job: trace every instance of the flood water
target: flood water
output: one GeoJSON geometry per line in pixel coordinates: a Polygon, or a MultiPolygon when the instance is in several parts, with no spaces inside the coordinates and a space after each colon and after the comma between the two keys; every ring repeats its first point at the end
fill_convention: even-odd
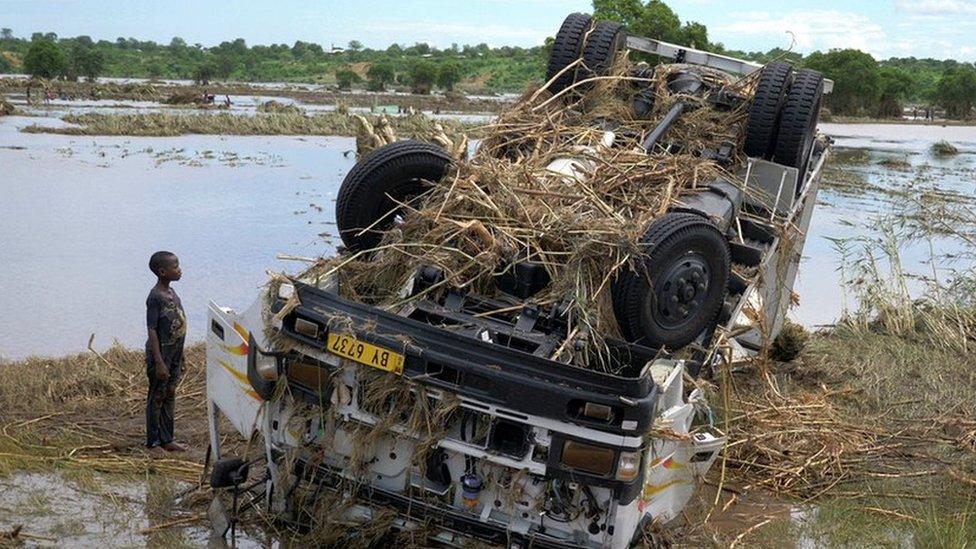
{"type": "MultiPolygon", "coordinates": [[[[210,528],[199,515],[180,510],[172,500],[178,492],[191,486],[159,477],[150,480],[123,478],[100,474],[73,476],[56,472],[46,473],[18,472],[0,479],[3,497],[0,501],[0,532],[6,533],[19,526],[27,547],[92,547],[108,545],[114,547],[229,547],[223,540],[212,540],[210,528]],[[182,521],[178,528],[168,528],[167,524],[182,521]]],[[[275,546],[268,541],[239,528],[234,547],[244,549],[275,546]]]]}
{"type": "MultiPolygon", "coordinates": [[[[318,257],[332,252],[334,198],[342,179],[354,162],[354,140],[340,137],[283,137],[189,136],[166,138],[82,137],[20,133],[18,129],[30,124],[52,125],[60,121],[33,117],[0,117],[0,330],[0,359],[13,360],[30,355],[58,355],[83,350],[94,332],[96,348],[106,348],[114,339],[130,347],[145,343],[144,300],[155,279],[146,265],[150,253],[163,248],[179,254],[185,277],[175,285],[187,311],[191,339],[202,340],[208,300],[239,309],[249,305],[267,279],[266,270],[296,271],[300,264],[275,258],[278,253],[318,257]]],[[[838,141],[833,173],[853,175],[864,191],[825,181],[804,253],[805,258],[796,287],[802,303],[792,315],[807,326],[830,324],[842,310],[837,255],[827,237],[851,236],[872,216],[898,206],[890,191],[914,192],[934,187],[965,198],[973,196],[976,162],[976,128],[921,126],[822,124],[822,130],[838,141]],[[942,138],[952,141],[964,153],[944,160],[931,156],[929,146],[942,138]],[[909,165],[895,170],[878,163],[889,157],[903,158],[909,165]]],[[[923,256],[908,254],[909,261],[921,262],[923,256]]]]}

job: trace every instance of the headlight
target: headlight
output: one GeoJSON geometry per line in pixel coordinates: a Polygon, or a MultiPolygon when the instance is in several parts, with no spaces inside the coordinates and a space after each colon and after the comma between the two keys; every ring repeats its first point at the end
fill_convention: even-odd
{"type": "Polygon", "coordinates": [[[269,382],[277,381],[278,375],[277,363],[273,360],[261,360],[255,363],[255,369],[259,377],[263,380],[269,382]]]}
{"type": "Polygon", "coordinates": [[[621,452],[619,457],[616,475],[616,480],[627,481],[634,480],[638,475],[640,471],[641,459],[641,452],[621,452]]]}
{"type": "Polygon", "coordinates": [[[615,454],[612,448],[592,445],[569,440],[564,443],[561,458],[561,463],[569,468],[601,476],[608,476],[612,474],[615,463],[615,454]]]}

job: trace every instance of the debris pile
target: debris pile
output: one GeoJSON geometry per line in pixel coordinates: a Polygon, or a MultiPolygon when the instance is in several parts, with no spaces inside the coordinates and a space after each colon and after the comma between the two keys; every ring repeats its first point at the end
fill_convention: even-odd
{"type": "Polygon", "coordinates": [[[275,100],[270,100],[258,105],[257,110],[260,113],[290,114],[293,115],[303,115],[304,111],[298,106],[291,104],[285,104],[275,100]]]}
{"type": "MultiPolygon", "coordinates": [[[[426,193],[403,207],[402,223],[387,232],[377,248],[323,260],[304,276],[338,273],[341,295],[376,306],[389,307],[402,304],[399,292],[420,265],[433,265],[446,274],[443,286],[468,290],[492,297],[498,293],[498,281],[517,260],[542,264],[552,282],[532,299],[541,307],[565,306],[571,320],[570,332],[599,345],[605,335],[618,335],[609,300],[611,280],[640,253],[639,241],[650,222],[664,214],[676,201],[720,177],[733,179],[726,169],[700,153],[738,139],[745,109],[722,111],[710,107],[705,99],[668,93],[667,76],[688,66],[662,65],[643,79],[632,76],[635,65],[624,58],[612,75],[582,82],[579,88],[553,97],[546,89],[529,90],[515,106],[479,133],[486,135],[473,161],[459,163],[426,193]],[[642,140],[677,100],[698,103],[670,129],[669,137],[683,146],[676,152],[658,146],[649,155],[641,147],[642,140]],[[584,177],[571,177],[546,168],[560,158],[579,158],[584,177]],[[639,117],[633,106],[636,93],[652,84],[655,88],[654,109],[639,117]],[[611,145],[607,140],[609,130],[615,135],[611,145]]],[[[380,119],[380,126],[364,128],[361,152],[396,139],[380,119]]],[[[738,82],[723,81],[726,86],[748,93],[749,79],[738,82]]],[[[697,67],[705,78],[729,78],[697,67]]],[[[464,137],[443,136],[448,143],[465,143],[464,137]]]]}

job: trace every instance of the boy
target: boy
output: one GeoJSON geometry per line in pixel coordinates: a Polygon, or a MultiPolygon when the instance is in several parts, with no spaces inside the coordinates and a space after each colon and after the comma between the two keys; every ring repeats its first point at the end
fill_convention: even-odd
{"type": "Polygon", "coordinates": [[[180,299],[170,286],[171,282],[180,280],[182,274],[177,255],[167,251],[159,251],[152,255],[149,262],[150,270],[159,278],[146,299],[148,336],[146,348],[146,360],[149,383],[146,414],[147,434],[147,447],[152,457],[163,457],[168,452],[184,451],[186,447],[173,441],[175,395],[183,365],[183,351],[186,328],[185,316],[180,299]]]}

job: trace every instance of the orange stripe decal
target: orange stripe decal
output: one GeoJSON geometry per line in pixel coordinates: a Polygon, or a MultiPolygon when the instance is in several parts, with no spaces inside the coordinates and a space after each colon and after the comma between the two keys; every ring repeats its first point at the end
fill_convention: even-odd
{"type": "Polygon", "coordinates": [[[686,483],[687,481],[678,479],[674,479],[663,484],[655,486],[653,485],[645,485],[643,492],[643,499],[646,501],[650,499],[659,493],[675,485],[686,483]]]}
{"type": "Polygon", "coordinates": [[[234,330],[244,341],[237,346],[221,345],[225,352],[239,356],[247,356],[249,350],[248,346],[249,336],[249,332],[239,324],[236,321],[233,325],[234,330]]]}
{"type": "Polygon", "coordinates": [[[229,373],[242,384],[245,392],[247,394],[256,400],[261,400],[258,394],[250,387],[250,383],[246,375],[233,368],[233,366],[226,361],[218,358],[218,363],[229,373]]]}

